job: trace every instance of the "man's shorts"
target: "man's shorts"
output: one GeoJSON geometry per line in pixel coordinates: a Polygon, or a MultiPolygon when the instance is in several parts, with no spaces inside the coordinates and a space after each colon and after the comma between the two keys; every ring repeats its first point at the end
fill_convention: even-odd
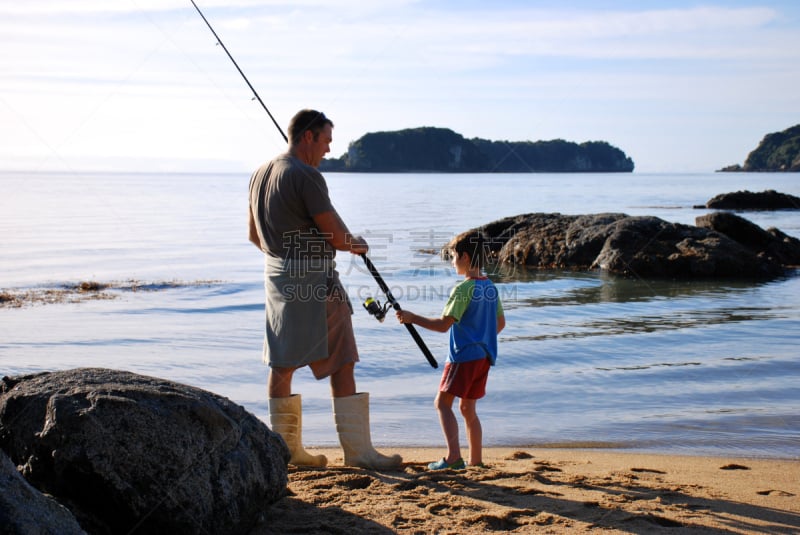
{"type": "Polygon", "coordinates": [[[456,363],[446,362],[439,387],[439,391],[448,393],[462,399],[479,399],[485,396],[485,389],[491,364],[488,358],[475,360],[461,363],[456,363]]]}
{"type": "Polygon", "coordinates": [[[359,361],[359,357],[352,324],[352,308],[343,288],[328,297],[326,305],[328,349],[328,357],[308,364],[315,378],[319,380],[329,376],[336,372],[343,366],[349,363],[359,361]]]}

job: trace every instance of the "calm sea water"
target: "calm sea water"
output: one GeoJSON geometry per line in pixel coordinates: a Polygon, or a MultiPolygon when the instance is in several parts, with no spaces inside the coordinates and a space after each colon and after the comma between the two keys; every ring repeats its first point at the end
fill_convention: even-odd
{"type": "MultiPolygon", "coordinates": [[[[479,403],[486,445],[604,447],[675,453],[777,457],[800,457],[800,278],[798,274],[765,283],[624,280],[593,272],[515,272],[496,276],[506,309],[507,327],[501,335],[499,363],[491,372],[487,397],[479,403]]],[[[90,366],[119,368],[191,384],[231,398],[268,422],[265,386],[267,367],[260,361],[263,330],[263,257],[246,239],[246,197],[249,175],[1,173],[0,178],[0,290],[47,289],[83,281],[135,283],[137,290],[111,290],[114,299],[0,309],[0,373],[7,375],[90,366]]],[[[689,224],[706,211],[691,208],[722,192],[772,189],[800,196],[800,181],[795,174],[557,175],[426,175],[329,174],[328,179],[333,201],[352,230],[365,236],[372,246],[371,258],[404,308],[437,316],[457,275],[431,252],[458,232],[510,215],[532,212],[575,214],[622,212],[689,224]]],[[[359,390],[371,393],[373,442],[383,447],[444,444],[432,402],[441,372],[430,367],[404,328],[392,316],[380,324],[359,306],[368,295],[384,299],[360,259],[340,252],[337,264],[356,308],[354,322],[362,359],[356,370],[359,390]]],[[[327,381],[316,382],[305,369],[296,374],[295,391],[304,394],[304,438],[308,444],[337,445],[327,381]]],[[[800,212],[743,213],[761,227],[773,226],[800,238],[800,212]]],[[[446,358],[447,335],[419,330],[440,363],[446,358]]]]}

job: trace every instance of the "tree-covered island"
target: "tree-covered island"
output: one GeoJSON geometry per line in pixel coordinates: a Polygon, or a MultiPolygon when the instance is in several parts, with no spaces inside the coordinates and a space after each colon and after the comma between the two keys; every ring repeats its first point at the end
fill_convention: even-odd
{"type": "Polygon", "coordinates": [[[325,159],[320,167],[323,171],[400,173],[409,172],[501,173],[544,172],[632,172],[635,164],[623,151],[603,141],[589,141],[580,144],[559,139],[547,141],[492,141],[478,138],[468,139],[450,129],[433,127],[420,127],[396,131],[368,133],[350,144],[347,153],[338,158],[325,159]]]}
{"type": "Polygon", "coordinates": [[[753,151],[747,156],[744,165],[735,164],[719,169],[723,172],[800,172],[800,123],[783,131],[767,134],[753,151]]]}

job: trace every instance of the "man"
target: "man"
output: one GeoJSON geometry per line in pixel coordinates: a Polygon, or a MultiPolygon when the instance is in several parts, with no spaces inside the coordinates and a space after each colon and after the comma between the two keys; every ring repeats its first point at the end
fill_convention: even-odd
{"type": "Polygon", "coordinates": [[[369,247],[363,238],[351,234],[331,203],[325,179],[317,169],[332,141],[333,124],[323,113],[313,110],[300,110],[289,123],[289,150],[257,169],[251,177],[249,192],[249,238],[265,255],[266,326],[264,358],[270,365],[268,388],[270,419],[273,430],[282,435],[291,452],[291,464],[323,467],[328,463],[324,455],[311,455],[302,447],[302,414],[301,397],[291,393],[292,376],[298,368],[309,366],[316,379],[330,378],[334,415],[346,465],[380,469],[397,468],[402,461],[400,455],[384,456],[373,448],[370,437],[368,393],[356,393],[354,367],[359,359],[351,319],[352,307],[335,268],[334,258],[337,250],[358,254],[365,254],[369,247]]]}

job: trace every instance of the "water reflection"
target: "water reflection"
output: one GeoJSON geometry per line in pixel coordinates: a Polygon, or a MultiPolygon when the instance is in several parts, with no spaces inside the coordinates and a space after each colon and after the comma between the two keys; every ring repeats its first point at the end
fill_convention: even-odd
{"type": "Polygon", "coordinates": [[[537,341],[557,339],[576,339],[592,337],[603,337],[619,335],[642,334],[710,327],[708,326],[771,320],[782,317],[775,310],[768,308],[751,308],[730,309],[726,308],[707,310],[685,310],[672,313],[663,313],[657,316],[612,317],[590,318],[583,321],[574,321],[561,317],[555,322],[548,325],[551,331],[532,334],[516,334],[504,337],[504,342],[523,341],[537,341]]]}
{"type": "Polygon", "coordinates": [[[663,299],[709,297],[717,297],[753,291],[760,287],[771,283],[759,281],[695,280],[630,279],[598,271],[581,272],[529,270],[516,266],[496,266],[491,273],[492,280],[501,284],[517,284],[540,283],[542,292],[557,282],[570,282],[569,287],[559,289],[557,293],[552,292],[522,299],[525,306],[538,307],[564,305],[582,305],[600,303],[619,303],[642,302],[663,299]]]}
{"type": "Polygon", "coordinates": [[[601,272],[579,272],[527,270],[512,267],[508,270],[497,269],[493,276],[502,288],[513,288],[514,292],[504,291],[504,296],[512,295],[514,299],[504,299],[504,307],[515,319],[503,335],[504,342],[579,339],[682,331],[696,333],[714,326],[765,322],[793,317],[795,310],[789,305],[766,297],[755,303],[752,296],[761,294],[766,287],[781,281],[765,282],[718,280],[645,280],[624,278],[601,272]]]}

